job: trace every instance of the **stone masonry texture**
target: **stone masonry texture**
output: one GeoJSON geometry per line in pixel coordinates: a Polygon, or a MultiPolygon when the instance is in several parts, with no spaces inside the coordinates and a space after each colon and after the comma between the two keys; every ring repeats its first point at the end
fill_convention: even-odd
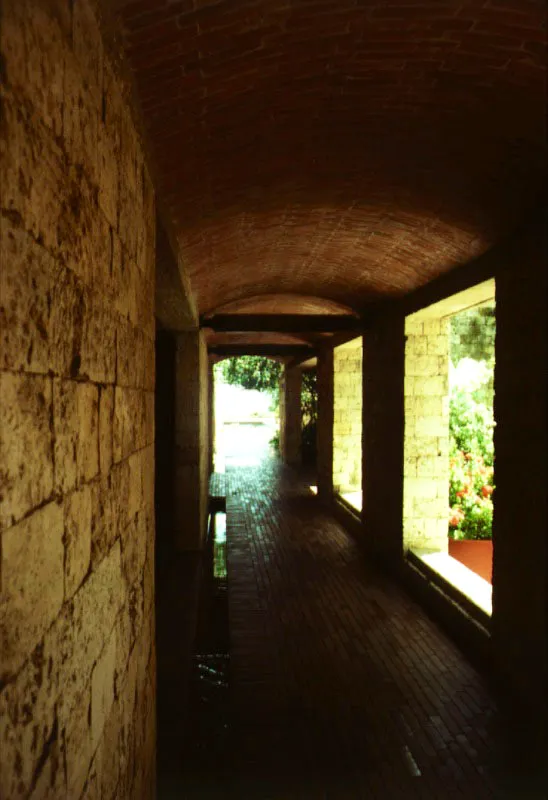
{"type": "Polygon", "coordinates": [[[419,313],[406,323],[404,476],[404,548],[416,548],[447,552],[448,546],[449,427],[449,318],[424,319],[419,313]]]}
{"type": "Polygon", "coordinates": [[[341,492],[348,491],[356,492],[361,490],[362,480],[362,356],[362,337],[335,349],[333,358],[334,370],[333,455],[333,483],[335,491],[341,492]]]}
{"type": "Polygon", "coordinates": [[[0,692],[0,798],[150,798],[155,794],[155,670],[153,602],[154,292],[155,207],[153,188],[123,82],[101,32],[99,16],[91,0],[61,1],[6,0],[2,5],[1,44],[2,77],[1,176],[0,392],[2,399],[0,475],[1,511],[0,692]]]}

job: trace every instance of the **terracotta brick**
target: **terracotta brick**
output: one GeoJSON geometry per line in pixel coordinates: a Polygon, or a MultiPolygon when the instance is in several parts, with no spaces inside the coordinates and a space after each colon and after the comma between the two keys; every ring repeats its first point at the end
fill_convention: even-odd
{"type": "Polygon", "coordinates": [[[542,4],[523,5],[384,2],[368,10],[354,3],[313,2],[299,9],[263,1],[234,7],[220,4],[182,10],[178,4],[158,7],[151,1],[138,12],[130,1],[119,5],[125,40],[156,161],[159,181],[192,272],[192,279],[202,312],[255,295],[276,294],[283,287],[301,295],[318,294],[355,308],[382,295],[399,295],[477,255],[505,232],[505,219],[513,214],[512,186],[519,187],[520,196],[534,197],[542,171],[540,148],[535,157],[524,142],[542,148],[543,125],[533,119],[544,98],[532,64],[512,58],[541,36],[546,22],[542,4]],[[485,186],[498,175],[516,136],[521,136],[520,155],[529,164],[502,178],[505,189],[471,201],[466,182],[485,186]],[[499,107],[502,96],[524,112],[511,120],[499,107]],[[480,136],[470,136],[465,121],[473,117],[480,136]],[[386,214],[392,191],[403,200],[386,214]],[[466,162],[466,180],[455,165],[466,162]],[[476,225],[472,205],[483,218],[476,225]]]}

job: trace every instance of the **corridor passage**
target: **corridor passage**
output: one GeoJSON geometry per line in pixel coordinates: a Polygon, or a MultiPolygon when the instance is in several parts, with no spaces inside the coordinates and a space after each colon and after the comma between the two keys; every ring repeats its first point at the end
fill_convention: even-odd
{"type": "Polygon", "coordinates": [[[342,527],[324,514],[306,483],[276,460],[265,458],[258,467],[227,467],[227,516],[230,658],[228,705],[218,719],[226,727],[220,738],[218,731],[198,774],[189,757],[187,797],[230,797],[287,800],[294,798],[481,798],[494,796],[491,774],[495,705],[480,676],[421,609],[400,590],[366,563],[358,547],[342,527]]]}

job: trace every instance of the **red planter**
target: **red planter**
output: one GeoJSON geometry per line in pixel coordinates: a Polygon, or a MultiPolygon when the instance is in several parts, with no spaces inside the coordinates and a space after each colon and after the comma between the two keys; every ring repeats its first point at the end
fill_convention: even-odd
{"type": "Polygon", "coordinates": [[[462,563],[471,570],[490,583],[492,582],[492,571],[493,549],[492,540],[467,540],[457,541],[449,538],[449,555],[462,563]]]}

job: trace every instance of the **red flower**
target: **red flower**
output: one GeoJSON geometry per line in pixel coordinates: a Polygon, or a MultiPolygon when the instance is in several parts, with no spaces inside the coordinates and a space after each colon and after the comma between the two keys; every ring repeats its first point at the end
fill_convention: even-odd
{"type": "Polygon", "coordinates": [[[491,495],[493,491],[493,487],[489,485],[484,485],[481,490],[483,495],[483,497],[487,498],[491,495]]]}
{"type": "Polygon", "coordinates": [[[457,527],[464,518],[464,514],[460,508],[456,508],[454,509],[450,509],[450,513],[451,515],[449,521],[449,525],[452,527],[457,527]]]}

